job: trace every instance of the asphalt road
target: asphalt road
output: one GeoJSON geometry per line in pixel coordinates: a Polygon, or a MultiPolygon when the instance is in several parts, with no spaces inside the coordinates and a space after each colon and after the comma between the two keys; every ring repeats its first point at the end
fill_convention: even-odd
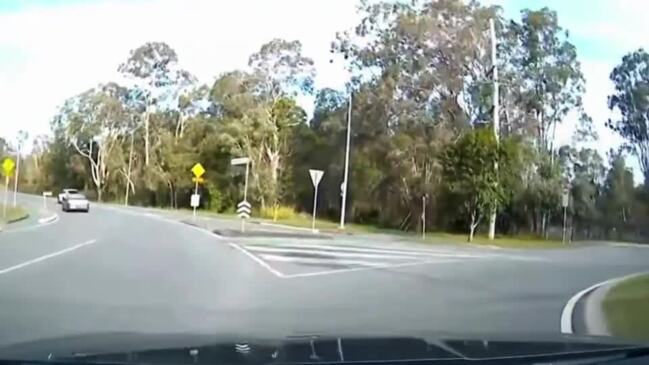
{"type": "MultiPolygon", "coordinates": [[[[22,225],[20,230],[0,232],[0,346],[40,339],[114,332],[218,334],[244,336],[284,336],[312,333],[337,334],[375,334],[439,332],[459,334],[511,334],[515,338],[522,334],[554,334],[560,332],[560,317],[566,302],[577,292],[599,281],[648,269],[649,248],[603,244],[563,250],[514,250],[443,246],[425,246],[388,236],[343,236],[328,240],[297,238],[220,238],[206,231],[176,221],[174,217],[147,210],[92,204],[90,213],[62,213],[56,206],[60,219],[48,225],[22,225]]],[[[43,202],[40,197],[20,195],[20,202],[35,209],[43,202]]],[[[224,226],[237,226],[237,222],[223,221],[224,226]]]]}

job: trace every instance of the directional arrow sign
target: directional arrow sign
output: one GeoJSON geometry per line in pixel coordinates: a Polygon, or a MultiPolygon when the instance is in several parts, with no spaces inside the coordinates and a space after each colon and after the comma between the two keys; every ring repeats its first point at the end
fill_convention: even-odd
{"type": "Polygon", "coordinates": [[[248,202],[244,200],[237,204],[237,208],[245,207],[249,209],[251,208],[251,204],[248,202]]]}
{"type": "Polygon", "coordinates": [[[317,187],[323,176],[324,172],[321,170],[310,169],[309,171],[312,182],[314,187],[317,187]]]}
{"type": "Polygon", "coordinates": [[[203,166],[199,163],[197,163],[191,168],[191,172],[193,173],[195,177],[200,178],[206,171],[203,166]]]}
{"type": "Polygon", "coordinates": [[[10,176],[12,175],[15,164],[13,160],[9,158],[6,158],[3,162],[2,166],[3,170],[5,176],[10,176]]]}

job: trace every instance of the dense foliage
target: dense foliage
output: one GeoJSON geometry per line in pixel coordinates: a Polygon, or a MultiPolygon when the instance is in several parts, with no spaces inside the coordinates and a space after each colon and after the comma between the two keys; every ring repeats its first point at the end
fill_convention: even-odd
{"type": "MultiPolygon", "coordinates": [[[[68,98],[52,121],[52,135],[35,139],[31,155],[26,158],[22,187],[32,191],[80,187],[97,199],[157,206],[187,207],[194,188],[189,170],[196,161],[207,167],[206,182],[198,187],[203,197],[201,208],[221,212],[231,211],[242,196],[243,168],[230,166],[230,158],[245,156],[252,158],[249,198],[260,211],[287,205],[309,213],[312,202],[312,188],[307,169],[316,168],[326,171],[320,189],[319,215],[337,218],[340,212],[347,118],[352,115],[351,154],[347,212],[349,221],[415,231],[420,225],[422,195],[428,197],[427,228],[474,232],[490,209],[498,210],[497,232],[553,235],[562,222],[561,192],[566,188],[572,193],[568,217],[573,237],[639,238],[648,215],[647,194],[643,187],[636,187],[621,153],[611,153],[608,171],[596,150],[554,146],[557,127],[571,115],[580,115],[574,142],[586,142],[594,138],[591,119],[582,110],[584,83],[576,50],[551,9],[523,10],[520,19],[503,19],[500,9],[458,0],[402,2],[360,2],[360,23],[353,29],[339,33],[331,46],[332,62],[345,62],[352,76],[346,90],[314,89],[316,67],[297,41],[273,39],[249,57],[248,67],[220,74],[212,85],[202,85],[182,64],[182,57],[164,42],[147,43],[132,51],[117,68],[127,82],[103,84],[68,98]],[[500,73],[500,142],[492,135],[493,93],[489,19],[495,19],[498,38],[498,66],[500,73]],[[305,94],[314,96],[313,114],[307,113],[296,101],[305,94]]],[[[621,109],[621,119],[609,124],[629,141],[647,175],[648,70],[646,53],[641,50],[627,56],[611,76],[616,85],[616,94],[610,97],[610,107],[621,109]]]]}

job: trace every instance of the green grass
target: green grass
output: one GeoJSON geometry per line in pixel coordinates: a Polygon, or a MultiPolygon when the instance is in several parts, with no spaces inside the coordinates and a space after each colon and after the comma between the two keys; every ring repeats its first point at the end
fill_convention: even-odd
{"type": "MultiPolygon", "coordinates": [[[[570,247],[570,245],[565,245],[559,240],[546,240],[537,236],[529,235],[501,236],[492,241],[483,235],[476,235],[472,244],[477,245],[494,246],[506,248],[524,248],[533,249],[570,247]]],[[[396,235],[415,240],[420,240],[420,235],[413,232],[407,232],[370,225],[351,223],[347,223],[344,230],[339,230],[339,222],[323,219],[316,219],[316,228],[324,233],[380,233],[396,235]]],[[[259,212],[254,212],[251,222],[261,222],[279,224],[303,228],[311,228],[312,222],[311,216],[307,214],[297,214],[291,218],[273,220],[258,217],[259,212]]],[[[462,234],[439,232],[427,232],[426,237],[422,242],[433,244],[467,244],[467,234],[462,234]]],[[[235,213],[219,213],[203,210],[197,210],[198,216],[226,219],[238,219],[235,213]]],[[[190,208],[173,209],[168,207],[156,207],[155,209],[172,212],[174,211],[191,212],[190,208]]]]}
{"type": "Polygon", "coordinates": [[[607,294],[602,306],[607,322],[609,330],[612,336],[649,342],[649,275],[644,275],[628,279],[614,286],[607,294]]]}
{"type": "Polygon", "coordinates": [[[9,206],[6,207],[6,216],[3,216],[4,206],[0,203],[0,223],[6,224],[18,221],[27,218],[29,215],[28,211],[21,207],[17,207],[9,206]]]}
{"type": "MultiPolygon", "coordinates": [[[[559,240],[546,240],[537,236],[529,235],[524,235],[506,236],[498,237],[494,240],[490,240],[484,235],[476,235],[471,243],[477,245],[494,246],[506,248],[555,248],[570,247],[565,245],[559,240]]],[[[354,233],[381,233],[398,235],[413,239],[420,239],[420,235],[410,232],[405,232],[393,229],[383,228],[370,225],[352,224],[346,224],[345,232],[354,233]]],[[[427,232],[426,239],[422,242],[433,244],[468,244],[467,240],[468,234],[460,234],[440,232],[427,232]]],[[[274,221],[267,219],[252,219],[255,221],[274,223],[305,228],[311,228],[312,221],[310,216],[306,215],[299,215],[294,218],[274,221]]],[[[339,228],[339,223],[327,220],[318,219],[316,222],[316,228],[323,232],[342,232],[339,228]]]]}

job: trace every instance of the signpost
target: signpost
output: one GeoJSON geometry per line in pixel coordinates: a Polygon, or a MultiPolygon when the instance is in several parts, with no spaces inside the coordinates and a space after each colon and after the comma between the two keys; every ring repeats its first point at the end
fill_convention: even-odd
{"type": "Polygon", "coordinates": [[[251,204],[245,200],[244,200],[237,204],[237,209],[236,211],[238,215],[241,220],[241,232],[245,232],[245,220],[250,218],[251,210],[251,204]]]}
{"type": "Polygon", "coordinates": [[[565,188],[562,195],[563,218],[563,226],[562,241],[565,245],[566,241],[566,235],[567,215],[567,208],[569,204],[570,196],[569,194],[570,192],[568,188],[565,188]]]}
{"type": "Polygon", "coordinates": [[[52,192],[50,191],[45,191],[42,193],[43,199],[43,206],[46,211],[47,209],[47,197],[51,197],[52,196],[52,192]]]}
{"type": "Polygon", "coordinates": [[[6,218],[7,201],[8,195],[9,179],[12,175],[14,170],[15,165],[14,161],[9,158],[6,158],[3,162],[2,166],[3,172],[5,176],[5,191],[3,209],[3,218],[6,218]]]}
{"type": "Polygon", "coordinates": [[[312,183],[314,187],[314,199],[313,203],[312,226],[312,230],[315,234],[316,231],[315,226],[316,216],[317,200],[318,190],[318,186],[323,176],[324,171],[320,170],[310,169],[309,171],[312,183]]]}
{"type": "Polygon", "coordinates": [[[198,184],[204,182],[204,180],[202,177],[206,171],[200,163],[196,163],[191,169],[191,171],[195,177],[191,179],[195,184],[195,190],[191,197],[190,204],[193,209],[193,220],[195,220],[197,207],[200,205],[200,196],[198,193],[198,184]]]}
{"type": "Polygon", "coordinates": [[[251,161],[249,157],[242,157],[240,158],[236,158],[231,160],[231,165],[235,166],[237,165],[241,165],[245,164],[246,168],[245,175],[244,192],[244,196],[243,201],[247,201],[248,175],[249,177],[249,166],[251,161]]]}
{"type": "Polygon", "coordinates": [[[249,175],[249,167],[251,160],[249,157],[242,157],[238,158],[231,159],[231,166],[245,165],[246,169],[245,171],[244,194],[243,199],[237,206],[237,213],[241,220],[241,232],[245,232],[245,220],[250,218],[251,210],[251,204],[247,200],[247,194],[249,175]]]}

